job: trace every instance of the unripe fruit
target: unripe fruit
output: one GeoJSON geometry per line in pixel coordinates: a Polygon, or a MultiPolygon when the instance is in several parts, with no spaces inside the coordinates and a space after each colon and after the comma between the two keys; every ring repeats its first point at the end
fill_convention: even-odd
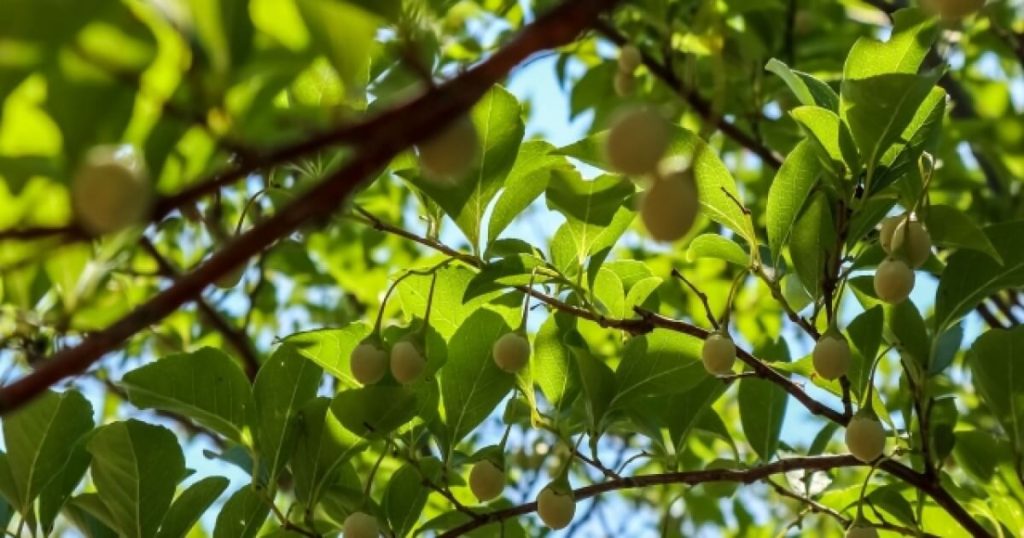
{"type": "Polygon", "coordinates": [[[626,175],[641,175],[655,171],[659,161],[665,153],[668,147],[670,133],[667,122],[653,109],[640,107],[628,109],[618,114],[613,121],[608,133],[605,145],[605,153],[608,161],[612,168],[626,175]]]}
{"type": "Polygon", "coordinates": [[[906,263],[901,260],[890,258],[884,261],[878,266],[874,278],[874,289],[877,297],[888,304],[900,304],[908,298],[915,285],[915,273],[906,263]]]}
{"type": "Polygon", "coordinates": [[[518,333],[514,332],[503,334],[494,344],[492,350],[493,359],[498,367],[505,372],[514,373],[518,372],[528,363],[531,351],[530,343],[525,337],[518,333]]]}
{"type": "Polygon", "coordinates": [[[633,74],[642,62],[642,55],[635,45],[627,44],[620,49],[618,60],[619,73],[633,74]]]}
{"type": "Polygon", "coordinates": [[[564,528],[569,525],[573,518],[575,513],[575,501],[571,493],[564,494],[556,492],[550,485],[542,490],[537,499],[538,514],[546,526],[554,530],[558,530],[564,528]]]}
{"type": "Polygon", "coordinates": [[[921,267],[930,256],[932,243],[928,232],[920,222],[907,219],[903,219],[896,228],[893,233],[891,245],[893,253],[901,254],[913,268],[921,267]]]}
{"type": "Polygon", "coordinates": [[[931,12],[937,14],[945,20],[950,21],[958,20],[978,11],[983,8],[985,4],[985,0],[922,0],[922,5],[931,12]]]}
{"type": "Polygon", "coordinates": [[[231,289],[237,286],[241,280],[247,267],[246,264],[243,263],[232,269],[214,281],[215,286],[221,289],[231,289]]]}
{"type": "Polygon", "coordinates": [[[456,120],[444,130],[432,138],[421,143],[417,146],[419,161],[426,179],[443,184],[454,184],[466,174],[475,164],[480,150],[480,145],[476,128],[469,117],[463,116],[456,120]]]}
{"type": "Polygon", "coordinates": [[[469,480],[470,488],[475,497],[481,502],[487,502],[501,495],[505,486],[505,475],[503,470],[488,460],[483,460],[476,463],[471,470],[469,480]]]}
{"type": "Polygon", "coordinates": [[[616,73],[613,83],[614,89],[616,94],[621,97],[629,97],[634,93],[635,87],[635,79],[634,74],[620,71],[616,73]]]}
{"type": "Polygon", "coordinates": [[[380,533],[379,525],[375,517],[362,512],[354,512],[345,519],[343,527],[343,538],[378,538],[380,533]]]}
{"type": "Polygon", "coordinates": [[[646,229],[654,240],[666,242],[673,242],[682,238],[689,232],[695,222],[699,207],[698,192],[691,169],[660,173],[651,186],[642,196],[640,204],[640,213],[646,229]]]}
{"type": "Polygon", "coordinates": [[[727,375],[731,373],[736,357],[736,347],[733,341],[726,335],[719,333],[714,333],[705,340],[702,350],[702,361],[707,372],[713,375],[727,375]]]}
{"type": "Polygon", "coordinates": [[[143,166],[136,154],[122,148],[101,146],[91,150],[73,177],[70,191],[73,210],[78,221],[84,229],[93,234],[102,234],[116,232],[145,220],[150,211],[153,193],[143,166]]]}
{"type": "Polygon", "coordinates": [[[371,342],[365,341],[353,349],[350,358],[350,365],[353,376],[358,382],[364,385],[368,385],[376,383],[382,379],[387,371],[389,362],[387,352],[371,342]]]}
{"type": "Polygon", "coordinates": [[[906,217],[896,216],[893,216],[883,219],[880,226],[879,241],[881,248],[887,253],[892,253],[892,238],[897,226],[906,217]]]}
{"type": "Polygon", "coordinates": [[[819,338],[812,352],[812,362],[818,375],[827,380],[834,380],[844,375],[848,372],[851,360],[851,353],[848,342],[842,335],[827,333],[819,338]]]}
{"type": "Polygon", "coordinates": [[[390,367],[392,374],[397,381],[403,384],[409,384],[415,382],[420,376],[426,367],[426,362],[419,350],[412,342],[404,340],[395,344],[392,348],[390,358],[390,367]]]}
{"type": "Polygon", "coordinates": [[[848,449],[854,457],[863,462],[872,462],[882,455],[885,447],[886,435],[881,423],[873,417],[857,415],[853,417],[847,425],[845,435],[845,439],[848,449]]]}
{"type": "Polygon", "coordinates": [[[878,532],[874,527],[862,522],[856,522],[847,529],[845,536],[847,538],[878,538],[878,532]]]}

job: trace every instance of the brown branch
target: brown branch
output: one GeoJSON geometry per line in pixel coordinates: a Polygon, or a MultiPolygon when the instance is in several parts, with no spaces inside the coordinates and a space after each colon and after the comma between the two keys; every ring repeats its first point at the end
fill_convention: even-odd
{"type": "MultiPolygon", "coordinates": [[[[207,285],[307,222],[322,222],[335,211],[354,190],[408,147],[431,136],[468,111],[472,105],[519,63],[535,52],[569,43],[603,11],[615,5],[618,0],[577,0],[565,2],[538,18],[492,56],[451,81],[405,103],[384,111],[355,126],[342,129],[341,133],[359,132],[358,149],[345,165],[271,217],[232,240],[205,262],[180,278],[177,282],[105,329],[88,336],[77,346],[60,351],[41,363],[35,371],[0,390],[0,412],[5,414],[19,408],[59,381],[84,371],[103,356],[145,327],[157,322],[200,294],[207,285]]],[[[242,177],[246,172],[237,167],[217,179],[158,203],[157,215],[217,189],[232,177],[242,177]]],[[[317,137],[286,150],[286,155],[299,155],[323,147],[334,139],[317,137]]],[[[275,152],[274,164],[287,159],[275,152]]]]}
{"type": "MultiPolygon", "coordinates": [[[[702,117],[740,145],[758,156],[764,163],[772,168],[780,168],[782,161],[782,157],[758,140],[721,116],[714,112],[712,104],[700,95],[697,90],[684,84],[672,69],[645,52],[641,51],[642,62],[651,72],[689,105],[695,111],[702,117]]],[[[629,42],[626,36],[621,33],[608,22],[600,20],[594,24],[594,28],[606,38],[621,47],[629,42]]]]}
{"type": "MultiPolygon", "coordinates": [[[[196,301],[198,308],[213,327],[218,332],[234,347],[239,354],[245,371],[250,381],[254,380],[259,369],[261,363],[249,337],[242,331],[236,328],[217,310],[200,296],[196,301]]],[[[169,260],[163,256],[148,237],[142,236],[140,242],[142,247],[156,262],[160,272],[165,277],[175,281],[180,273],[169,260]]]]}

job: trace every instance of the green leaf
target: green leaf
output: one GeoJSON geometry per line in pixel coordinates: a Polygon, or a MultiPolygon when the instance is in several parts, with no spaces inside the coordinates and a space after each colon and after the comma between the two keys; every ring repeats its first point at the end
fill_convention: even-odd
{"type": "Polygon", "coordinates": [[[482,230],[482,220],[489,205],[505,181],[516,160],[524,133],[521,106],[515,97],[503,87],[495,86],[473,108],[472,117],[481,145],[480,163],[454,186],[439,185],[419,177],[414,180],[415,185],[436,201],[453,220],[469,241],[474,250],[479,249],[482,230]]]}
{"type": "Polygon", "coordinates": [[[983,231],[975,223],[971,218],[956,208],[945,205],[930,205],[926,213],[925,224],[933,243],[940,246],[959,249],[974,249],[991,257],[1000,264],[1004,262],[995,247],[983,231]]]}
{"type": "MultiPolygon", "coordinates": [[[[464,303],[491,292],[514,286],[524,286],[529,284],[536,268],[545,265],[543,260],[528,254],[518,254],[493,261],[484,265],[469,283],[462,299],[464,303]]],[[[543,284],[551,279],[544,272],[532,278],[535,284],[543,284]]]]}
{"type": "Polygon", "coordinates": [[[942,133],[947,101],[946,91],[936,86],[929,93],[897,141],[906,143],[896,145],[888,150],[882,158],[883,167],[878,173],[871,187],[871,194],[877,193],[888,186],[895,183],[906,206],[911,207],[919,197],[924,186],[919,169],[919,159],[924,151],[936,152],[942,133]]]}
{"type": "MultiPolygon", "coordinates": [[[[893,27],[891,36],[888,41],[882,42],[871,37],[861,37],[850,50],[844,68],[844,81],[863,79],[879,75],[893,73],[916,74],[929,49],[938,37],[939,29],[935,19],[923,11],[914,9],[902,9],[893,14],[893,27]]],[[[892,95],[884,95],[888,100],[892,95]]]]}
{"type": "Polygon", "coordinates": [[[1024,369],[1018,365],[1020,352],[1024,347],[1024,326],[1019,326],[1008,330],[996,329],[988,331],[976,340],[969,351],[967,363],[973,375],[972,381],[989,410],[1000,422],[1018,454],[1024,447],[1024,369]]]}
{"type": "Polygon", "coordinates": [[[814,299],[822,294],[822,285],[826,269],[836,244],[836,233],[827,197],[820,192],[813,196],[807,208],[799,218],[791,236],[790,249],[793,266],[805,288],[814,299]]]}
{"type": "Polygon", "coordinates": [[[91,457],[86,448],[86,442],[90,437],[87,433],[76,441],[66,464],[43,489],[38,498],[38,522],[44,533],[52,532],[55,520],[81,482],[91,462],[91,457]]]}
{"type": "Polygon", "coordinates": [[[565,345],[571,352],[575,361],[576,368],[579,373],[583,392],[586,398],[586,408],[589,419],[591,431],[595,433],[602,431],[604,418],[616,394],[616,375],[607,364],[592,354],[581,339],[572,338],[565,345]]]}
{"type": "Polygon", "coordinates": [[[185,477],[185,461],[176,437],[170,430],[135,420],[113,423],[98,429],[88,442],[87,447],[92,456],[91,476],[104,504],[109,511],[111,520],[120,535],[138,538],[154,537],[171,503],[177,484],[185,477]]]}
{"type": "MultiPolygon", "coordinates": [[[[741,425],[750,445],[762,461],[769,461],[774,455],[778,448],[789,395],[777,385],[758,378],[743,378],[739,384],[738,399],[741,425]]],[[[761,351],[757,354],[767,360],[776,360],[788,363],[789,353],[785,341],[780,341],[761,351]]]]}
{"type": "Polygon", "coordinates": [[[547,189],[548,183],[554,169],[569,167],[564,157],[553,153],[556,149],[551,144],[538,140],[532,140],[523,143],[519,149],[516,159],[504,182],[504,190],[495,203],[487,229],[487,245],[490,246],[513,221],[520,214],[541,194],[547,189]]]}
{"type": "Polygon", "coordinates": [[[801,104],[809,106],[815,105],[834,111],[838,109],[839,97],[829,85],[807,73],[791,69],[788,65],[772,57],[766,65],[766,70],[775,74],[783,80],[798,99],[801,104]]]}
{"type": "Polygon", "coordinates": [[[115,526],[110,512],[104,504],[98,493],[84,493],[75,497],[68,502],[64,512],[75,524],[78,528],[91,538],[114,538],[120,536],[113,530],[115,526]]]}
{"type": "Polygon", "coordinates": [[[370,328],[366,323],[355,322],[341,328],[335,329],[322,329],[292,334],[284,339],[284,343],[290,346],[300,354],[318,365],[331,375],[338,379],[341,387],[355,388],[361,385],[351,374],[350,357],[353,350],[370,332],[370,328]]]}
{"type": "Polygon", "coordinates": [[[933,345],[931,359],[929,363],[929,374],[933,375],[941,373],[951,365],[956,355],[959,351],[964,335],[964,331],[962,323],[956,323],[936,338],[933,345]]]}
{"type": "Polygon", "coordinates": [[[136,369],[124,375],[122,383],[132,404],[143,409],[157,409],[185,416],[235,442],[242,442],[246,419],[246,410],[250,401],[250,384],[237,362],[218,349],[204,347],[194,352],[170,356],[136,369]]]}
{"type": "Polygon", "coordinates": [[[441,393],[448,427],[453,445],[459,442],[487,417],[512,389],[515,382],[514,376],[499,369],[492,358],[492,346],[501,335],[511,330],[505,320],[493,312],[480,310],[466,319],[450,340],[448,360],[441,372],[441,393]]]}
{"type": "Polygon", "coordinates": [[[414,464],[410,463],[403,466],[391,476],[384,494],[382,506],[390,525],[396,536],[406,536],[414,527],[426,505],[427,499],[432,491],[425,482],[438,484],[442,476],[442,463],[435,458],[426,458],[414,464]]]}
{"type": "MultiPolygon", "coordinates": [[[[433,307],[430,317],[430,327],[446,340],[450,340],[465,319],[478,309],[485,308],[499,314],[510,324],[517,323],[521,315],[521,294],[509,294],[504,290],[492,290],[475,296],[469,300],[465,300],[468,289],[475,277],[475,273],[464,267],[450,265],[436,271],[437,280],[435,285],[433,307]]],[[[403,309],[409,317],[422,317],[425,311],[430,287],[431,276],[411,276],[403,281],[398,288],[399,295],[403,309]]]]}
{"type": "MultiPolygon", "coordinates": [[[[68,391],[63,393],[46,392],[22,409],[5,417],[2,424],[7,453],[7,459],[16,492],[19,512],[24,514],[32,510],[32,504],[44,489],[64,468],[74,453],[76,442],[94,427],[92,406],[78,391],[68,391]]],[[[14,504],[16,499],[7,499],[14,504]]]]}
{"type": "Polygon", "coordinates": [[[805,141],[797,145],[786,158],[776,175],[769,190],[766,209],[766,223],[769,246],[772,254],[772,265],[777,266],[783,247],[791,235],[799,214],[817,181],[820,173],[820,165],[813,146],[805,141]]]}
{"type": "Polygon", "coordinates": [[[592,291],[594,295],[608,316],[613,318],[620,319],[628,316],[625,311],[625,291],[623,283],[620,277],[612,271],[606,268],[602,267],[595,278],[592,291]]]}
{"type": "Polygon", "coordinates": [[[878,306],[865,310],[849,323],[847,330],[851,342],[863,357],[868,361],[873,361],[877,354],[881,344],[884,320],[884,311],[882,307],[878,306]]]}
{"type": "Polygon", "coordinates": [[[243,486],[233,494],[224,505],[217,517],[212,538],[252,538],[256,536],[270,512],[270,506],[257,490],[248,484],[243,486]]]}
{"type": "Polygon", "coordinates": [[[835,112],[820,107],[810,106],[802,106],[791,109],[790,114],[799,125],[817,151],[819,159],[824,166],[836,177],[843,177],[847,170],[851,175],[858,172],[860,168],[860,160],[854,143],[847,127],[835,112]]]}
{"type": "Polygon", "coordinates": [[[724,260],[742,267],[748,267],[750,263],[749,256],[738,243],[717,234],[702,234],[693,239],[688,246],[687,259],[693,261],[703,258],[714,258],[724,260]]]}
{"type": "Polygon", "coordinates": [[[666,411],[666,419],[676,450],[682,453],[689,438],[689,434],[700,422],[704,414],[711,409],[712,404],[725,392],[726,386],[721,380],[710,376],[704,376],[695,386],[685,392],[674,394],[670,397],[666,411]]]}
{"type": "Polygon", "coordinates": [[[349,95],[355,95],[368,81],[370,63],[377,49],[376,35],[383,21],[373,13],[359,6],[343,1],[297,0],[297,7],[317,47],[326,55],[344,82],[349,95]]]}
{"type": "Polygon", "coordinates": [[[907,300],[899,304],[887,308],[890,328],[895,338],[895,342],[905,355],[909,355],[923,372],[928,370],[928,363],[931,353],[931,344],[925,323],[919,311],[911,301],[907,300]]]}
{"type": "Polygon", "coordinates": [[[368,438],[378,438],[391,432],[413,419],[417,410],[417,400],[416,393],[406,387],[378,384],[340,392],[335,397],[330,406],[331,411],[342,425],[355,434],[368,438]]]}
{"type": "Polygon", "coordinates": [[[874,490],[867,497],[867,501],[879,507],[887,512],[897,519],[900,523],[910,528],[917,528],[917,523],[914,515],[914,511],[911,505],[900,492],[901,487],[896,485],[888,485],[874,490]]]}
{"type": "Polygon", "coordinates": [[[575,329],[575,318],[566,314],[553,313],[540,327],[535,337],[534,348],[531,358],[531,371],[536,382],[547,401],[559,411],[567,406],[580,390],[580,378],[569,350],[565,343],[567,335],[575,329]]]}
{"type": "Polygon", "coordinates": [[[622,359],[615,373],[618,390],[612,403],[613,408],[624,406],[639,398],[683,392],[691,388],[707,376],[700,358],[703,341],[695,337],[672,331],[658,329],[648,335],[634,337],[627,341],[622,352],[622,359]]]}
{"type": "Polygon", "coordinates": [[[167,512],[161,524],[157,538],[184,538],[205,512],[229,485],[229,479],[219,476],[210,476],[198,481],[190,486],[177,497],[167,512]]]}
{"type": "Polygon", "coordinates": [[[985,234],[1003,260],[1002,265],[988,255],[973,250],[960,250],[949,257],[938,286],[935,303],[935,332],[942,332],[971,310],[985,298],[997,291],[1008,288],[1024,286],[1024,249],[1020,248],[1020,238],[1024,236],[1024,220],[993,225],[985,229],[985,234]]]}
{"type": "Polygon", "coordinates": [[[635,190],[632,182],[617,176],[601,176],[591,180],[584,180],[578,172],[559,170],[552,174],[546,194],[548,206],[566,216],[565,230],[569,235],[574,249],[576,265],[582,266],[587,258],[613,245],[628,227],[634,216],[630,200],[635,190]]]}
{"type": "Polygon", "coordinates": [[[268,474],[268,484],[275,484],[277,476],[288,460],[295,445],[296,429],[296,415],[315,395],[322,378],[323,370],[303,356],[290,344],[282,344],[263,364],[254,382],[253,389],[255,428],[258,452],[268,474]]]}
{"type": "Polygon", "coordinates": [[[194,20],[197,37],[205,52],[205,60],[216,73],[226,76],[232,68],[239,68],[245,61],[252,48],[254,29],[248,8],[248,2],[241,0],[190,0],[190,6],[194,20]]]}
{"type": "Polygon", "coordinates": [[[298,415],[297,440],[296,447],[291,460],[291,469],[295,484],[295,494],[297,499],[307,506],[316,506],[326,488],[336,483],[340,472],[346,462],[365,448],[363,440],[344,427],[334,413],[328,412],[331,404],[330,398],[318,397],[307,404],[298,415]]]}

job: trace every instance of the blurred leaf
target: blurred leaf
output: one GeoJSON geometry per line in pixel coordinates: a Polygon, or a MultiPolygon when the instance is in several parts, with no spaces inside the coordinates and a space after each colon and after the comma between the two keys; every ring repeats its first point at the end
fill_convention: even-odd
{"type": "Polygon", "coordinates": [[[961,249],[973,249],[988,255],[1000,265],[1003,261],[995,247],[982,230],[966,215],[954,207],[936,204],[929,206],[926,214],[925,225],[934,244],[945,247],[961,249]]]}
{"type": "Polygon", "coordinates": [[[370,62],[376,51],[376,35],[382,21],[374,14],[359,6],[343,0],[296,0],[299,11],[318,49],[324,53],[331,62],[345,84],[345,88],[349,95],[355,95],[368,83],[370,62]]]}
{"type": "Polygon", "coordinates": [[[970,350],[967,363],[973,375],[973,382],[984,402],[995,417],[999,420],[1018,454],[1024,447],[1024,369],[1015,364],[1018,359],[1018,350],[1024,349],[1024,327],[1017,327],[1009,330],[995,329],[986,332],[974,342],[970,350]]]}

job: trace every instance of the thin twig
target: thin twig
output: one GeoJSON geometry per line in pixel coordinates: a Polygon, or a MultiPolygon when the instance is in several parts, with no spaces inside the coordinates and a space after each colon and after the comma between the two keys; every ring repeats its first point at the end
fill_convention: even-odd
{"type": "Polygon", "coordinates": [[[708,320],[711,325],[716,331],[720,329],[719,324],[710,306],[708,296],[698,288],[681,273],[677,269],[673,268],[671,274],[690,288],[697,296],[700,300],[704,308],[708,320]]]}

